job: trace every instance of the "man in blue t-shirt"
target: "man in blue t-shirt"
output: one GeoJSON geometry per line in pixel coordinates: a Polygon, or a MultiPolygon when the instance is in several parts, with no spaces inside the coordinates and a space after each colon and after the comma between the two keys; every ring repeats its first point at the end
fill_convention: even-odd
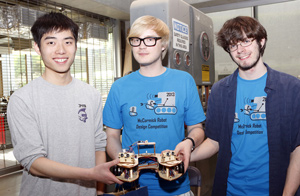
{"type": "Polygon", "coordinates": [[[191,161],[201,160],[209,157],[218,152],[217,166],[212,195],[242,196],[247,195],[256,196],[299,195],[300,173],[300,113],[300,81],[294,77],[274,70],[264,63],[262,59],[267,40],[267,34],[265,28],[256,20],[250,17],[241,16],[228,20],[217,34],[217,42],[230,56],[239,67],[233,74],[218,82],[213,86],[209,97],[205,132],[208,138],[191,154],[191,161]]]}
{"type": "MultiPolygon", "coordinates": [[[[205,121],[205,117],[194,80],[190,74],[186,72],[173,69],[167,68],[162,65],[162,57],[166,52],[169,41],[169,29],[167,25],[159,19],[151,16],[142,16],[133,23],[128,37],[128,41],[131,46],[134,57],[140,65],[140,69],[126,76],[117,80],[112,86],[105,105],[103,117],[104,123],[107,127],[107,152],[111,158],[118,158],[118,154],[123,149],[127,149],[133,145],[133,150],[137,154],[137,148],[134,148],[134,144],[139,141],[143,141],[156,142],[156,154],[166,150],[175,150],[175,154],[183,156],[184,168],[185,172],[189,164],[191,151],[203,141],[204,137],[204,133],[201,122],[205,121]],[[187,125],[187,130],[188,134],[185,138],[185,125],[187,125]],[[120,141],[121,129],[122,127],[122,145],[120,141]]],[[[157,196],[170,195],[176,195],[189,196],[193,195],[190,190],[189,179],[186,173],[175,181],[168,181],[161,179],[155,171],[140,171],[139,182],[140,186],[148,186],[149,195],[157,196]]]]}

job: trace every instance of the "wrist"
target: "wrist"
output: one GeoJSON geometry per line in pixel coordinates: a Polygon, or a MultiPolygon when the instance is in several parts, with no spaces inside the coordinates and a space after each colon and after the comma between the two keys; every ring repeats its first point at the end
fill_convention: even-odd
{"type": "Polygon", "coordinates": [[[186,137],[181,141],[190,140],[192,144],[191,152],[193,152],[195,148],[195,144],[194,140],[190,137],[186,137]]]}
{"type": "Polygon", "coordinates": [[[92,180],[95,180],[96,179],[94,175],[94,168],[82,168],[83,170],[83,174],[82,172],[83,176],[83,180],[90,180],[88,181],[92,180]]]}

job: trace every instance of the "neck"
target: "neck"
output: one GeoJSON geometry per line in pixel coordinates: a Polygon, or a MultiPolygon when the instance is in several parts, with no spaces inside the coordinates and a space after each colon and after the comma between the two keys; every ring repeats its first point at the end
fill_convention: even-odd
{"type": "Polygon", "coordinates": [[[261,77],[267,72],[267,68],[266,67],[263,63],[261,59],[260,59],[256,66],[252,68],[249,70],[244,71],[240,69],[239,68],[239,73],[240,77],[246,80],[253,80],[257,79],[261,77]]]}
{"type": "Polygon", "coordinates": [[[161,65],[162,64],[158,65],[159,64],[155,65],[140,65],[140,69],[139,71],[141,75],[148,77],[153,77],[158,76],[162,74],[166,71],[166,68],[161,65]]]}
{"type": "Polygon", "coordinates": [[[61,73],[57,74],[59,73],[52,74],[48,72],[47,71],[46,69],[42,76],[46,81],[55,85],[64,86],[68,84],[72,81],[72,76],[71,76],[69,71],[65,73],[61,73]]]}

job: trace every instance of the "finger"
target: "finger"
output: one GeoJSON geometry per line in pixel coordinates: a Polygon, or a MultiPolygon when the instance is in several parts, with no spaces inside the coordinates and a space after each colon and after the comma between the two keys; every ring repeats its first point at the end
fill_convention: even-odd
{"type": "Polygon", "coordinates": [[[107,179],[106,183],[108,184],[112,184],[116,183],[119,184],[123,184],[123,182],[116,177],[113,173],[109,172],[108,176],[107,174],[107,179]]]}
{"type": "Polygon", "coordinates": [[[118,164],[119,163],[119,159],[117,159],[113,160],[105,163],[110,167],[111,167],[118,164]]]}
{"type": "Polygon", "coordinates": [[[113,183],[122,184],[123,184],[123,181],[119,180],[117,177],[112,174],[113,175],[112,178],[113,183]]]}
{"type": "Polygon", "coordinates": [[[177,147],[176,147],[174,151],[174,152],[178,157],[179,151],[177,147]]]}
{"type": "Polygon", "coordinates": [[[176,147],[174,151],[175,154],[178,155],[182,149],[181,142],[176,146],[176,147]]]}
{"type": "Polygon", "coordinates": [[[116,183],[121,185],[122,184],[124,183],[120,180],[116,178],[112,180],[111,183],[111,184],[116,183]]]}
{"type": "Polygon", "coordinates": [[[186,172],[189,165],[189,163],[186,159],[184,162],[184,174],[186,172]]]}

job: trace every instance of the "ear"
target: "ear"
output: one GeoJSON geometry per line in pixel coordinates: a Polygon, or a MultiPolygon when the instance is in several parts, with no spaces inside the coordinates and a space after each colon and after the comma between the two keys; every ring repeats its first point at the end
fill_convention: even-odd
{"type": "Polygon", "coordinates": [[[40,55],[41,55],[40,49],[36,42],[34,42],[34,48],[37,54],[40,55]]]}
{"type": "Polygon", "coordinates": [[[262,48],[263,48],[265,44],[265,38],[264,38],[260,41],[261,47],[262,48]]]}
{"type": "Polygon", "coordinates": [[[162,51],[165,51],[166,49],[166,45],[164,44],[162,44],[162,51]]]}

